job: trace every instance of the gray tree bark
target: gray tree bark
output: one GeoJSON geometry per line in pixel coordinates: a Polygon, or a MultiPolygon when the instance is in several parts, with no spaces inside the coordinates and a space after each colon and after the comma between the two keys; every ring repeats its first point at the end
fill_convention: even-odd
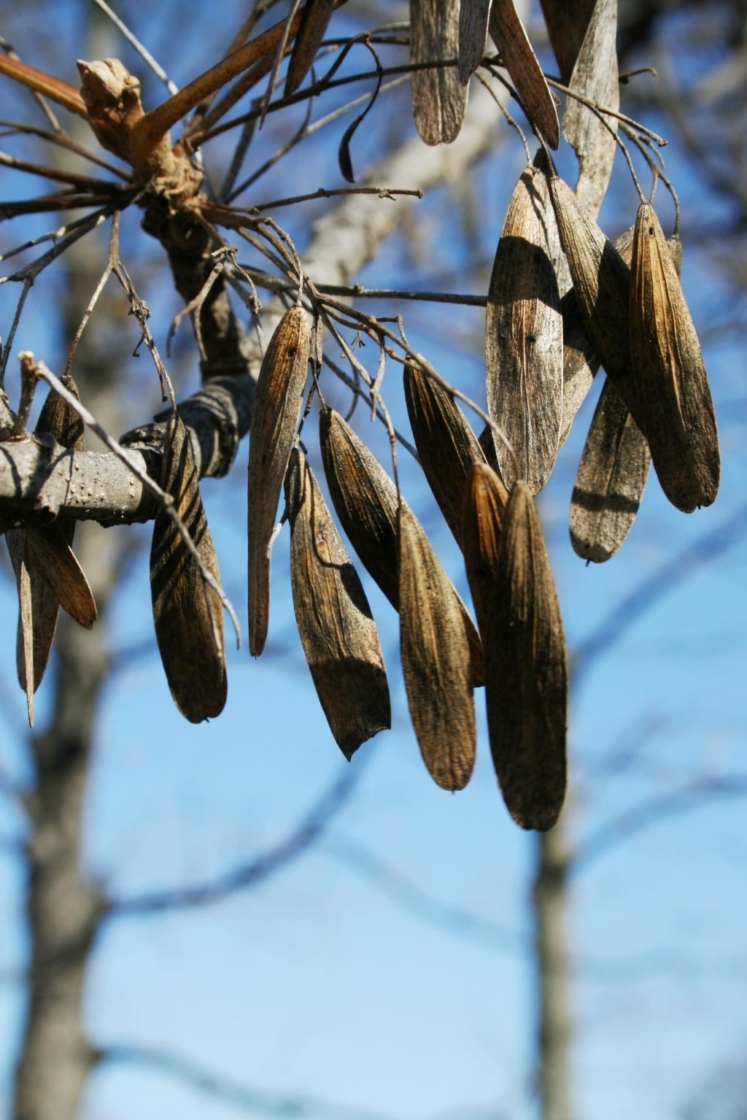
{"type": "Polygon", "coordinates": [[[569,854],[566,835],[565,817],[562,813],[558,823],[550,832],[539,834],[537,841],[537,862],[533,885],[533,907],[537,994],[536,1086],[539,1097],[541,1120],[572,1120],[570,1063],[570,1049],[572,1026],[570,1014],[568,954],[566,932],[566,921],[568,909],[568,874],[569,854]]]}

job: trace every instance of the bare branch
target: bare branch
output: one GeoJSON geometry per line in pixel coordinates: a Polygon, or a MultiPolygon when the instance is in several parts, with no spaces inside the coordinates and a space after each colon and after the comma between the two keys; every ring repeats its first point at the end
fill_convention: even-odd
{"type": "Polygon", "coordinates": [[[732,514],[662,565],[623,598],[590,636],[578,646],[573,656],[573,686],[577,689],[598,660],[607,653],[646,612],[661,601],[666,594],[674,590],[704,566],[736,545],[747,531],[747,503],[744,503],[732,514]]]}
{"type": "Polygon", "coordinates": [[[107,911],[108,917],[141,916],[218,903],[234,894],[253,888],[304,854],[322,835],[332,821],[347,804],[360,783],[366,764],[374,754],[370,749],[361,759],[357,758],[354,765],[346,766],[339,777],[326,789],[299,824],[281,841],[257,857],[206,883],[169,891],[161,891],[129,899],[115,899],[110,902],[107,911]]]}
{"type": "Polygon", "coordinates": [[[579,844],[568,871],[574,876],[584,871],[598,859],[643,830],[673,817],[685,814],[707,806],[715,801],[747,798],[747,776],[736,775],[697,779],[683,788],[658,795],[629,809],[602,825],[579,844]]]}
{"type": "Polygon", "coordinates": [[[116,1044],[98,1049],[95,1056],[97,1063],[121,1063],[142,1065],[184,1082],[201,1092],[230,1104],[242,1110],[287,1120],[318,1117],[340,1120],[393,1120],[381,1113],[332,1103],[305,1096],[277,1095],[248,1087],[211,1071],[191,1060],[158,1048],[124,1044],[116,1044]]]}

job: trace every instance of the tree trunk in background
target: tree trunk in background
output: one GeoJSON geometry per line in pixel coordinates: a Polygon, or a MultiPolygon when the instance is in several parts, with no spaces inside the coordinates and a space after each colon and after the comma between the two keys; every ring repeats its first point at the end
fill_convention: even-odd
{"type": "MultiPolygon", "coordinates": [[[[31,739],[36,782],[29,797],[31,829],[29,842],[27,910],[30,942],[29,1004],[15,1086],[14,1120],[74,1120],[80,1095],[94,1057],[82,1031],[81,1006],[86,966],[97,928],[101,902],[94,886],[81,877],[79,866],[82,817],[95,717],[106,667],[101,620],[90,634],[66,619],[60,619],[57,641],[57,666],[54,709],[49,730],[31,739]]],[[[95,589],[102,584],[91,551],[91,534],[81,532],[77,552],[95,589]]]]}
{"type": "MultiPolygon", "coordinates": [[[[29,998],[14,1087],[13,1120],[75,1120],[85,1083],[96,1056],[84,1034],[82,1011],[85,978],[102,911],[103,898],[98,888],[81,873],[82,834],[88,776],[101,699],[109,668],[107,653],[107,604],[117,580],[125,541],[121,533],[90,523],[78,523],[73,547],[97,599],[98,619],[90,633],[75,624],[61,610],[53,657],[48,672],[55,674],[53,706],[47,730],[29,736],[35,783],[28,794],[29,814],[27,910],[29,942],[29,998]]],[[[117,407],[120,391],[119,353],[111,345],[111,326],[102,300],[82,336],[72,370],[84,403],[111,432],[123,430],[117,407]]],[[[59,308],[61,338],[72,339],[107,260],[101,237],[83,238],[65,254],[61,266],[66,269],[63,306],[59,308]]],[[[104,42],[99,41],[100,21],[91,19],[87,58],[111,54],[111,29],[104,23],[104,42]]]]}
{"type": "Polygon", "coordinates": [[[571,1028],[569,1005],[569,980],[566,935],[568,852],[564,814],[557,824],[550,832],[539,834],[537,842],[537,864],[533,886],[534,941],[537,994],[537,1013],[536,1086],[539,1094],[542,1120],[571,1120],[570,1052],[571,1028]]]}

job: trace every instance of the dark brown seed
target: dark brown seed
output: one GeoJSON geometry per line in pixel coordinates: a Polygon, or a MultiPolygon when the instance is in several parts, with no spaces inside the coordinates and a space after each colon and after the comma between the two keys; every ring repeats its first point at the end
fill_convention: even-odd
{"type": "Polygon", "coordinates": [[[499,476],[487,465],[476,463],[472,468],[466,489],[464,508],[463,548],[467,574],[481,637],[485,637],[494,595],[501,531],[509,496],[499,476]]]}
{"type": "MultiPolygon", "coordinates": [[[[564,368],[563,413],[560,437],[561,446],[565,441],[574,418],[586,397],[600,364],[599,360],[585,330],[575,291],[571,287],[561,300],[561,311],[563,318],[564,346],[564,368]]],[[[624,262],[629,265],[632,255],[633,226],[615,241],[615,248],[620,254],[624,262]]]]}
{"type": "Polygon", "coordinates": [[[513,0],[493,0],[489,21],[490,34],[501,55],[502,61],[512,80],[532,127],[538,131],[551,148],[558,149],[560,133],[556,106],[541,68],[516,9],[513,0]]]}
{"type": "Polygon", "coordinates": [[[296,306],[286,312],[272,336],[263,360],[258,379],[252,413],[249,455],[248,491],[249,583],[249,645],[252,656],[261,655],[267,638],[270,598],[270,544],[275,524],[277,509],[299,417],[310,351],[310,332],[307,315],[302,307],[296,306]]]}
{"type": "Polygon", "coordinates": [[[313,63],[336,5],[336,0],[307,0],[302,12],[300,23],[289,63],[285,85],[285,96],[289,96],[300,86],[313,63]]]}
{"type": "MultiPolygon", "coordinates": [[[[160,654],[172,696],[179,711],[194,724],[219,715],[225,705],[227,689],[223,634],[222,608],[219,595],[203,578],[197,561],[187,548],[173,521],[166,512],[160,511],[155,520],[150,557],[150,575],[154,622],[160,654]]],[[[188,431],[177,413],[170,417],[165,444],[161,486],[174,497],[174,508],[186,527],[206,570],[219,582],[218,563],[199,492],[197,475],[188,431]]]]}
{"type": "Polygon", "coordinates": [[[712,504],[717,494],[720,475],[720,451],[715,415],[700,345],[682,290],[672,256],[654,209],[648,202],[640,204],[634,234],[630,310],[631,351],[636,398],[659,481],[670,502],[685,512],[712,504]]]}
{"type": "Polygon", "coordinates": [[[291,578],[295,616],[304,651],[321,705],[336,741],[348,760],[363,742],[391,725],[389,692],[377,632],[363,588],[321,495],[311,470],[302,454],[295,448],[291,455],[286,481],[286,500],[291,529],[291,578]]]}
{"type": "MultiPolygon", "coordinates": [[[[85,448],[85,424],[77,413],[54,389],[50,389],[39,416],[35,431],[50,433],[63,447],[82,452],[85,448]]],[[[63,374],[60,379],[64,387],[78,400],[79,396],[75,381],[69,374],[63,374]]]]}
{"type": "Polygon", "coordinates": [[[619,549],[629,532],[639,508],[651,461],[648,445],[611,381],[606,379],[589,431],[579,466],[571,501],[570,520],[570,534],[574,551],[583,558],[597,563],[606,561],[619,549]]]}
{"type": "MultiPolygon", "coordinates": [[[[456,66],[436,66],[413,71],[411,79],[413,112],[416,126],[421,138],[429,145],[452,142],[460,132],[467,103],[467,89],[462,85],[456,66]]],[[[410,0],[411,58],[414,65],[456,60],[459,50],[459,3],[455,0],[410,0]]]]}
{"type": "MultiPolygon", "coordinates": [[[[374,457],[345,421],[334,410],[323,410],[320,417],[320,438],[325,474],[334,506],[343,528],[363,564],[395,609],[399,611],[399,574],[398,515],[399,499],[395,485],[374,457]]],[[[472,655],[474,688],[484,683],[480,638],[465,606],[445,573],[443,577],[462,616],[472,655]]],[[[431,551],[430,565],[441,567],[429,543],[431,551]]]]}
{"type": "Polygon", "coordinates": [[[628,404],[633,391],[629,339],[629,314],[630,270],[618,252],[596,223],[578,203],[571,188],[555,175],[549,181],[551,197],[556,214],[562,247],[568,262],[580,314],[588,337],[600,361],[628,404]]]}
{"type": "Polygon", "coordinates": [[[460,790],[467,784],[474,766],[476,747],[476,731],[472,685],[471,653],[463,616],[455,599],[451,585],[435,558],[424,531],[408,508],[402,504],[399,514],[400,559],[399,564],[400,650],[409,710],[422,755],[429,772],[439,786],[448,790],[460,790]]]}
{"type": "Polygon", "coordinates": [[[489,288],[486,318],[486,360],[488,407],[492,419],[507,436],[513,455],[502,440],[495,439],[496,456],[503,481],[510,487],[518,476],[525,480],[534,494],[544,486],[552,471],[557,453],[563,405],[563,324],[556,272],[561,251],[558,234],[544,173],[530,166],[522,174],[513,195],[496,252],[489,288]]]}
{"type": "Polygon", "coordinates": [[[90,629],[97,617],[96,605],[89,585],[84,573],[67,542],[63,526],[53,524],[41,530],[28,528],[25,552],[26,561],[33,575],[32,580],[40,578],[44,581],[56,600],[71,618],[84,628],[90,629]]]}
{"type": "Polygon", "coordinates": [[[473,463],[486,461],[482,449],[472,429],[451,396],[416,363],[406,362],[404,377],[405,397],[411,426],[421,465],[432,492],[457,542],[462,544],[464,498],[465,488],[473,463]]]}
{"type": "Polygon", "coordinates": [[[485,638],[487,715],[492,756],[504,800],[513,819],[524,828],[546,830],[556,824],[565,796],[568,671],[564,635],[554,582],[540,523],[529,488],[521,481],[513,487],[502,526],[494,598],[485,638]]]}

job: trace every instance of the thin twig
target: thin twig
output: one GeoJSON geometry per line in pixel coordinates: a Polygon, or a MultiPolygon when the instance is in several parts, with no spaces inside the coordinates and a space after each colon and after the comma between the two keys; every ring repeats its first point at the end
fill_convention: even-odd
{"type": "Polygon", "coordinates": [[[370,747],[367,752],[350,765],[346,765],[339,776],[325,790],[299,824],[285,837],[265,852],[208,882],[179,889],[161,891],[133,898],[113,899],[109,905],[107,916],[116,918],[150,915],[218,903],[235,894],[252,888],[306,853],[348,803],[361,782],[366,766],[375,753],[370,747]]]}

